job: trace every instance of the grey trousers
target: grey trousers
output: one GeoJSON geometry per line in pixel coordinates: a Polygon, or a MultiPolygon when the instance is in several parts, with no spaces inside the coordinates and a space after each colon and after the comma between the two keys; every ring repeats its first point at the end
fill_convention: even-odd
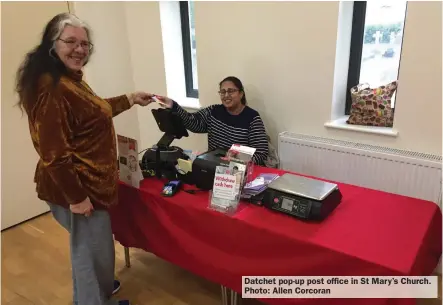
{"type": "Polygon", "coordinates": [[[69,209],[50,203],[48,203],[54,218],[62,226],[70,233],[70,245],[72,269],[73,291],[73,305],[118,305],[118,301],[111,299],[113,288],[115,265],[115,250],[109,215],[107,211],[96,210],[88,217],[78,214],[73,214],[69,209]]]}

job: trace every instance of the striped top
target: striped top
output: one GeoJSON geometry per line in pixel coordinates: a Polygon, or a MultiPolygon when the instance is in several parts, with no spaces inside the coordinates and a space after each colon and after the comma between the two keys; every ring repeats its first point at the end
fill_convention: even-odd
{"type": "Polygon", "coordinates": [[[174,103],[172,109],[177,112],[183,121],[186,128],[193,133],[208,133],[208,149],[211,150],[217,148],[229,149],[234,144],[239,144],[257,149],[252,159],[255,164],[264,166],[268,155],[268,141],[266,131],[262,120],[258,112],[247,106],[244,109],[239,115],[231,115],[222,104],[212,105],[202,109],[194,113],[189,113],[175,102],[174,103]]]}

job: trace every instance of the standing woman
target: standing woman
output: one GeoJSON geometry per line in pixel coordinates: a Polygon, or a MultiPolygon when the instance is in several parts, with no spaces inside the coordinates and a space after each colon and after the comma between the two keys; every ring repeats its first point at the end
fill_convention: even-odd
{"type": "Polygon", "coordinates": [[[114,280],[114,271],[115,251],[110,219],[107,209],[117,203],[118,169],[113,117],[130,108],[135,104],[145,106],[151,103],[151,94],[140,92],[104,99],[98,97],[82,79],[82,69],[89,60],[92,49],[90,30],[81,20],[71,14],[63,13],[54,17],[46,26],[40,44],[28,54],[17,74],[17,90],[19,97],[19,105],[27,114],[32,142],[40,158],[35,174],[37,197],[47,202],[55,219],[70,233],[70,242],[72,269],[74,305],[130,305],[129,301],[119,301],[110,299],[112,295],[120,287],[120,283],[114,280]]]}

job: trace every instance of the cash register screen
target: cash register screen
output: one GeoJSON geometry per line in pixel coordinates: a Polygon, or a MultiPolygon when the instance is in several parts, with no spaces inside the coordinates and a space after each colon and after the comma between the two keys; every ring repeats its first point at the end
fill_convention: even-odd
{"type": "Polygon", "coordinates": [[[286,210],[287,210],[291,211],[293,206],[293,200],[287,199],[288,198],[283,198],[281,207],[286,210]]]}

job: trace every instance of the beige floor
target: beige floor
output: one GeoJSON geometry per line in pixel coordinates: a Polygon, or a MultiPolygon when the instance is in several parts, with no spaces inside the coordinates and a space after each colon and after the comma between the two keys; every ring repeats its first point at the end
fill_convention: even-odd
{"type": "MultiPolygon", "coordinates": [[[[71,305],[71,285],[68,242],[67,235],[53,220],[49,215],[45,215],[3,232],[1,238],[2,246],[1,305],[71,305]]],[[[123,287],[118,296],[122,298],[129,298],[138,305],[220,305],[220,287],[216,284],[210,283],[184,270],[170,264],[150,254],[141,251],[131,250],[132,267],[127,269],[124,264],[123,248],[116,243],[116,269],[117,277],[122,281],[123,287]]],[[[433,305],[442,304],[441,296],[439,300],[424,300],[417,303],[421,305],[433,305]]],[[[258,301],[248,300],[242,300],[241,305],[258,305],[258,301]]]]}

